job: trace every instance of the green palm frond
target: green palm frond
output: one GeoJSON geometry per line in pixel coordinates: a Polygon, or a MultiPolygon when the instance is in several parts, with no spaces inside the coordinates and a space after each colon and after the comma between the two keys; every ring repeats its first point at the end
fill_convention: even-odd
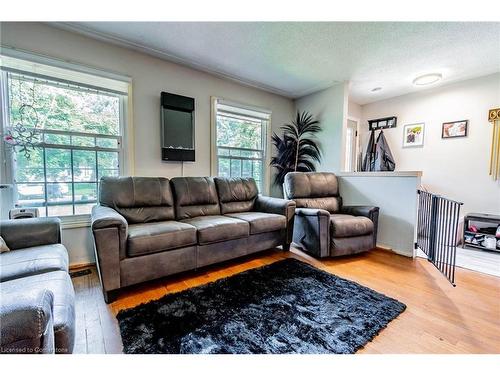
{"type": "Polygon", "coordinates": [[[312,115],[305,111],[301,113],[298,111],[294,121],[289,124],[285,124],[280,127],[283,131],[281,139],[275,132],[272,137],[272,142],[276,150],[276,155],[272,157],[270,165],[276,168],[277,172],[274,179],[274,183],[279,186],[283,184],[285,176],[288,172],[297,171],[316,171],[315,162],[321,162],[321,151],[320,147],[317,143],[315,135],[321,131],[321,127],[316,119],[315,121],[312,115]]]}

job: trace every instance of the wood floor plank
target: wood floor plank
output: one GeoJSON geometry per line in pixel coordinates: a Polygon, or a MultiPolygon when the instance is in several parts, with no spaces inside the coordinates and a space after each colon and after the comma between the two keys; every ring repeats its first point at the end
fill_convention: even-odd
{"type": "Polygon", "coordinates": [[[371,342],[358,352],[363,354],[374,353],[500,353],[500,278],[459,268],[456,272],[457,287],[453,287],[433,265],[421,258],[411,259],[383,250],[378,250],[354,256],[321,260],[313,258],[296,249],[289,252],[273,250],[216,265],[128,288],[119,294],[119,298],[109,306],[104,303],[97,274],[94,268],[92,274],[73,278],[76,296],[76,353],[120,353],[123,347],[115,315],[122,309],[129,308],[170,293],[174,293],[290,257],[305,261],[319,268],[368,287],[399,300],[407,305],[407,310],[391,323],[371,342]]]}

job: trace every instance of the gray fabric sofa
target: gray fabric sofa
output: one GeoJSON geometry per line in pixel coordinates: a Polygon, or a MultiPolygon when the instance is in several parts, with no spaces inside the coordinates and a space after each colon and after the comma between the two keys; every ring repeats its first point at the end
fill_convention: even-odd
{"type": "Polygon", "coordinates": [[[120,288],[220,262],[278,246],[289,249],[292,237],[295,202],[259,195],[255,180],[241,178],[231,179],[204,177],[177,177],[170,180],[160,177],[105,177],[100,180],[99,203],[92,211],[92,225],[97,263],[106,302],[111,302],[120,288]]]}
{"type": "Polygon", "coordinates": [[[37,218],[0,221],[0,235],[11,250],[0,254],[0,353],[72,353],[74,344],[75,328],[74,291],[68,271],[68,257],[67,250],[61,243],[60,221],[56,218],[37,218]]]}
{"type": "Polygon", "coordinates": [[[376,246],[378,223],[379,208],[367,206],[344,206],[340,195],[337,177],[332,173],[310,172],[293,172],[286,175],[283,188],[285,197],[296,202],[296,213],[293,237],[293,242],[305,251],[317,257],[332,257],[358,253],[372,249],[376,246]]]}

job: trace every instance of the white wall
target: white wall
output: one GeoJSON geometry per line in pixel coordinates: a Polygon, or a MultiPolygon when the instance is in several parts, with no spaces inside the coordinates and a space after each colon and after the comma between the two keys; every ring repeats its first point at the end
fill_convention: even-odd
{"type": "Polygon", "coordinates": [[[390,116],[397,116],[397,127],[384,132],[396,162],[396,170],[404,171],[419,170],[423,171],[422,184],[432,192],[463,202],[462,214],[469,212],[500,213],[500,183],[494,182],[488,174],[492,126],[487,120],[488,110],[500,106],[500,73],[479,78],[377,102],[362,106],[362,149],[364,153],[369,134],[367,120],[390,116]],[[419,148],[402,148],[403,125],[425,121],[424,147],[419,148]],[[469,134],[466,138],[441,139],[442,122],[469,119],[469,134]]]}
{"type": "Polygon", "coordinates": [[[350,100],[348,102],[348,117],[356,119],[361,120],[362,116],[362,106],[350,100]]]}
{"type": "Polygon", "coordinates": [[[309,111],[320,123],[322,130],[318,135],[319,140],[322,150],[322,162],[318,167],[318,171],[339,172],[343,164],[345,143],[344,136],[348,105],[347,101],[348,91],[348,84],[341,83],[326,89],[295,100],[296,111],[309,111]]]}
{"type": "MultiPolygon", "coordinates": [[[[294,105],[292,100],[254,88],[246,86],[202,72],[127,49],[39,23],[1,23],[0,38],[2,45],[9,46],[125,75],[132,77],[133,83],[133,105],[134,145],[133,149],[135,166],[134,175],[145,176],[162,176],[171,177],[181,175],[181,164],[173,162],[162,162],[160,144],[160,92],[165,91],[192,97],[196,100],[195,118],[196,126],[196,162],[184,164],[184,175],[201,176],[210,174],[210,96],[217,96],[250,105],[270,109],[272,113],[272,129],[278,129],[282,124],[290,121],[294,112],[294,105]]],[[[69,250],[71,263],[93,261],[93,251],[90,246],[88,228],[84,230],[73,230],[62,233],[69,250]]]]}

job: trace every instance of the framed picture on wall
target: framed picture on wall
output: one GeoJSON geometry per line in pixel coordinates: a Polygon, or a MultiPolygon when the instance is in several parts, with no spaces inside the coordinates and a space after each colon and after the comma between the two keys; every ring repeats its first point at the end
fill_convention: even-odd
{"type": "Polygon", "coordinates": [[[468,120],[460,120],[462,121],[447,122],[442,124],[442,139],[449,138],[466,137],[468,132],[468,120]]]}
{"type": "Polygon", "coordinates": [[[425,123],[418,123],[414,124],[409,124],[404,126],[403,131],[403,147],[422,147],[424,142],[425,123]]]}

